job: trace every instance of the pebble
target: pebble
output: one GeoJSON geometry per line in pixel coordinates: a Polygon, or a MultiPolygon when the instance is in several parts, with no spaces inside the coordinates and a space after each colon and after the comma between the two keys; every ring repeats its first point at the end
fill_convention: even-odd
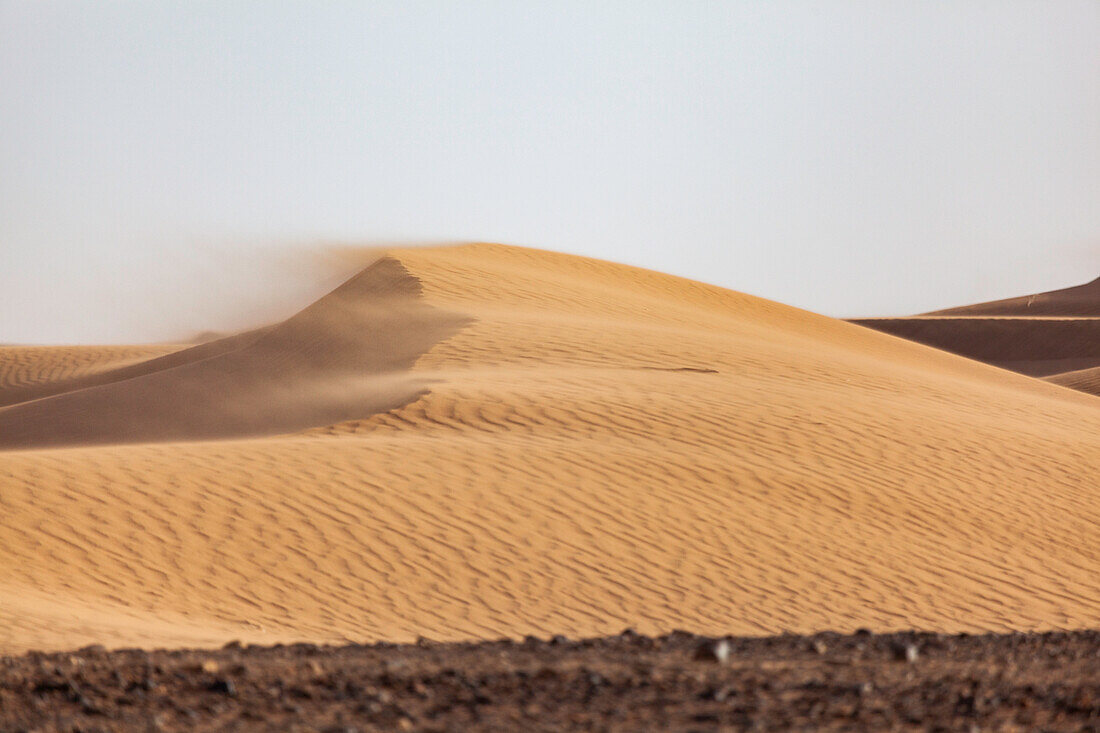
{"type": "Polygon", "coordinates": [[[235,685],[232,680],[221,678],[211,683],[207,688],[212,692],[219,692],[231,697],[235,697],[236,693],[235,685]]]}
{"type": "Polygon", "coordinates": [[[699,645],[696,650],[694,656],[696,660],[714,662],[721,664],[727,664],[730,658],[731,648],[729,641],[724,639],[713,641],[706,641],[699,645]]]}
{"type": "Polygon", "coordinates": [[[912,643],[896,644],[893,649],[895,660],[910,663],[915,663],[919,657],[919,650],[916,644],[912,643]]]}

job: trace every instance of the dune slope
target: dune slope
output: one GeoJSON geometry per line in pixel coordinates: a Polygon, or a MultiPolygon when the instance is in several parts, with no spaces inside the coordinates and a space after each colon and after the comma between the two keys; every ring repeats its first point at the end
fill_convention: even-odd
{"type": "Polygon", "coordinates": [[[234,352],[12,405],[0,413],[0,455],[0,651],[88,644],[166,646],[246,641],[463,639],[529,634],[598,635],[631,626],[649,634],[679,627],[705,633],[918,628],[931,630],[1034,629],[1100,624],[1100,491],[1100,400],[861,327],[700,283],[584,258],[495,245],[393,250],[384,262],[390,289],[347,287],[234,352]]]}

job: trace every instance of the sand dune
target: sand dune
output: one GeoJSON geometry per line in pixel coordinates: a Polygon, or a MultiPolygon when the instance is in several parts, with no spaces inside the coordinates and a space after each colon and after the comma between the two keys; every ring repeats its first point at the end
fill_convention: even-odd
{"type": "Polygon", "coordinates": [[[0,346],[0,400],[7,400],[18,394],[30,394],[33,388],[97,374],[164,355],[183,348],[179,345],[166,344],[162,345],[122,346],[69,347],[15,346],[0,346]]]}
{"type": "Polygon", "coordinates": [[[700,283],[590,259],[495,245],[398,250],[297,316],[200,359],[181,351],[172,362],[156,361],[0,409],[0,560],[0,651],[87,644],[165,646],[247,641],[464,639],[528,634],[596,635],[632,627],[652,634],[678,627],[706,633],[873,629],[996,630],[1097,626],[1100,621],[1100,492],[1100,403],[1096,398],[847,323],[700,283]]]}
{"type": "MultiPolygon", "coordinates": [[[[191,345],[182,344],[156,351],[149,351],[135,358],[118,359],[113,354],[119,349],[132,349],[137,347],[46,347],[54,352],[53,358],[63,362],[83,358],[90,361],[89,368],[50,372],[49,378],[36,377],[21,380],[0,391],[0,408],[67,392],[71,392],[137,377],[231,351],[256,339],[266,328],[227,336],[207,343],[191,345]]],[[[28,355],[16,346],[12,357],[28,363],[23,372],[45,371],[35,357],[36,348],[28,355]]]]}
{"type": "Polygon", "coordinates": [[[1095,395],[1099,388],[1089,371],[1100,366],[1100,278],[1084,285],[1049,292],[954,308],[914,317],[853,319],[852,322],[1026,375],[1047,378],[1053,383],[1095,395]]]}
{"type": "Polygon", "coordinates": [[[1083,285],[1052,291],[936,311],[926,315],[955,316],[1087,316],[1096,317],[1100,316],[1100,277],[1083,285]]]}

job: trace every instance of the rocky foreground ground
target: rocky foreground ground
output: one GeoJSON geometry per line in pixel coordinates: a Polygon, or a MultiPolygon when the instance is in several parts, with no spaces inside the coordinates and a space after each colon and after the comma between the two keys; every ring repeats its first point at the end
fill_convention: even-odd
{"type": "Polygon", "coordinates": [[[0,659],[0,730],[177,730],[186,729],[364,731],[387,730],[734,730],[747,729],[1100,730],[1100,632],[966,636],[911,633],[795,636],[714,639],[678,632],[653,639],[628,631],[617,636],[576,641],[562,638],[456,644],[422,641],[414,645],[318,646],[308,644],[268,647],[230,645],[216,651],[108,651],[92,647],[68,653],[32,653],[0,659]]]}

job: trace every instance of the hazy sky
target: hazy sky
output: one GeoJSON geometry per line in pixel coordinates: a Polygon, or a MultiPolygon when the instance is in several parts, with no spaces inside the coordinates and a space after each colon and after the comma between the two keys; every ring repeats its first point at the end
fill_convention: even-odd
{"type": "Polygon", "coordinates": [[[235,327],[285,291],[302,297],[329,273],[303,269],[300,252],[263,265],[257,242],[299,246],[328,241],[483,239],[580,253],[685,275],[836,316],[906,313],[1074,284],[1100,276],[1100,1],[1038,1],[622,2],[116,2],[0,2],[0,342],[80,342],[167,339],[195,329],[235,327]]]}

